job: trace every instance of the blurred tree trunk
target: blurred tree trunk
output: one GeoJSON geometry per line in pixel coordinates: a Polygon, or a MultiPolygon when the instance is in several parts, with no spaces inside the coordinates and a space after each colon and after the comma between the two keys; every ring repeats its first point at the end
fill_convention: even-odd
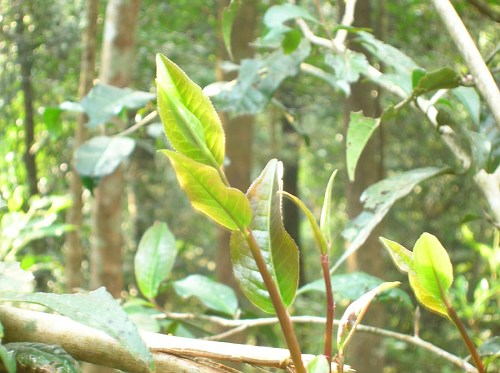
{"type": "MultiPolygon", "coordinates": [[[[82,209],[83,205],[82,196],[82,184],[79,175],[73,171],[70,175],[70,193],[73,204],[68,210],[67,215],[67,223],[75,226],[75,230],[67,233],[65,245],[65,265],[66,287],[70,292],[83,286],[83,278],[81,270],[81,265],[84,257],[80,233],[82,222],[82,209]]],[[[98,27],[97,23],[99,0],[87,0],[85,12],[86,24],[82,40],[82,49],[80,79],[78,91],[78,95],[80,100],[86,95],[91,88],[93,83],[95,65],[98,27]]],[[[87,139],[87,133],[86,124],[87,120],[86,115],[82,114],[78,116],[74,139],[74,148],[75,150],[87,139]]]]}
{"type": "MultiPolygon", "coordinates": [[[[366,188],[382,179],[384,175],[383,156],[383,134],[380,127],[373,135],[363,152],[357,166],[355,177],[355,182],[346,184],[349,218],[353,218],[361,212],[363,207],[360,201],[361,194],[366,188]]],[[[350,356],[347,361],[351,361],[354,369],[360,373],[382,372],[384,365],[383,354],[380,350],[381,338],[374,335],[356,334],[348,350],[350,356]]],[[[377,238],[380,234],[380,226],[372,232],[372,233],[360,250],[350,258],[349,264],[349,271],[365,271],[372,275],[382,277],[385,272],[385,262],[382,250],[377,238]]],[[[347,101],[346,110],[346,123],[350,112],[361,110],[365,116],[376,117],[382,114],[376,88],[371,82],[361,81],[351,85],[351,94],[347,101]]],[[[376,27],[378,22],[384,23],[380,20],[370,19],[374,12],[370,0],[358,0],[356,4],[354,27],[376,27]]],[[[363,322],[369,325],[382,326],[385,318],[383,310],[377,305],[372,305],[365,316],[363,322]]]]}
{"type": "Polygon", "coordinates": [[[33,84],[32,83],[33,53],[35,46],[30,43],[29,38],[25,33],[24,17],[26,14],[25,8],[31,9],[32,5],[31,1],[21,0],[17,0],[14,4],[16,11],[16,19],[15,35],[18,52],[18,61],[21,71],[21,83],[23,96],[24,114],[24,136],[25,150],[23,158],[25,164],[29,189],[29,195],[32,196],[39,193],[38,186],[37,168],[35,154],[32,148],[34,141],[35,125],[33,104],[34,100],[33,84]]]}
{"type": "MultiPolygon", "coordinates": [[[[226,156],[229,162],[224,170],[231,185],[245,192],[250,184],[250,176],[252,160],[253,116],[248,115],[231,118],[221,113],[221,118],[224,126],[226,138],[226,156]]],[[[254,39],[257,14],[257,0],[243,0],[235,20],[232,35],[232,51],[236,64],[246,58],[252,58],[254,53],[250,44],[254,39]]],[[[219,229],[217,239],[216,264],[216,274],[217,280],[229,285],[240,292],[233,274],[229,245],[229,234],[227,230],[219,229]]],[[[234,73],[230,74],[224,72],[220,67],[220,62],[228,59],[226,49],[220,37],[218,47],[218,53],[217,80],[231,80],[235,78],[234,73]]],[[[230,3],[226,0],[217,0],[219,18],[221,17],[223,8],[230,3]]]]}
{"type": "MultiPolygon", "coordinates": [[[[124,180],[122,167],[119,167],[114,173],[102,179],[95,191],[95,199],[93,209],[93,232],[91,252],[91,289],[104,285],[113,296],[119,297],[123,288],[122,257],[123,236],[122,231],[122,205],[124,190],[124,180]]],[[[100,82],[120,87],[125,87],[130,83],[134,64],[134,55],[137,21],[140,5],[140,0],[109,0],[106,11],[104,30],[100,76],[100,82]]]]}

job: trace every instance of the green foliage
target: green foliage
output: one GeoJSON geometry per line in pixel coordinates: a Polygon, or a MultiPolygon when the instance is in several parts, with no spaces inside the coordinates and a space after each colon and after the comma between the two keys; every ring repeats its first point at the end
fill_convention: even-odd
{"type": "Polygon", "coordinates": [[[333,183],[338,170],[335,170],[330,177],[325,192],[320,218],[320,228],[328,248],[331,248],[332,242],[332,222],[331,218],[332,204],[332,193],[333,183]]]}
{"type": "MultiPolygon", "coordinates": [[[[4,370],[8,373],[16,373],[16,360],[13,352],[8,350],[4,345],[0,344],[0,370],[4,370]]],[[[2,324],[0,321],[0,343],[1,343],[4,336],[4,329],[2,324]]]]}
{"type": "Polygon", "coordinates": [[[158,223],[148,229],[142,237],[137,250],[134,261],[135,275],[138,286],[141,292],[146,298],[151,299],[155,298],[158,294],[161,283],[169,277],[177,255],[177,248],[175,238],[169,229],[166,223],[158,223]]]}
{"type": "Polygon", "coordinates": [[[347,96],[349,96],[351,91],[350,84],[357,82],[360,78],[361,74],[366,74],[368,70],[369,64],[365,55],[348,50],[346,50],[344,54],[340,55],[336,54],[325,54],[325,64],[334,71],[333,80],[333,86],[343,92],[347,96]]]}
{"type": "Polygon", "coordinates": [[[448,89],[457,88],[460,84],[461,78],[459,74],[452,69],[447,67],[445,67],[438,70],[430,72],[426,72],[423,70],[418,69],[413,71],[412,78],[413,88],[414,90],[412,95],[415,97],[438,89],[448,89]]]}
{"type": "Polygon", "coordinates": [[[223,10],[222,21],[222,33],[225,46],[228,52],[230,59],[233,60],[232,50],[231,45],[231,35],[233,24],[239,9],[241,5],[241,0],[231,0],[229,5],[223,10]]]}
{"type": "Polygon", "coordinates": [[[75,359],[59,346],[40,343],[18,342],[6,344],[2,346],[14,356],[20,371],[28,373],[33,372],[76,373],[82,372],[80,365],[75,359]]]}
{"type": "MultiPolygon", "coordinates": [[[[283,169],[282,163],[273,158],[267,165],[260,175],[253,183],[247,193],[252,210],[252,220],[249,226],[265,260],[268,269],[278,287],[281,299],[286,306],[290,305],[293,301],[298,284],[299,259],[297,246],[289,234],[285,231],[281,216],[281,197],[283,169]]],[[[244,293],[255,306],[268,313],[274,313],[274,308],[248,242],[242,232],[233,232],[230,243],[231,249],[231,257],[235,275],[244,293]]]]}
{"type": "Polygon", "coordinates": [[[266,27],[267,31],[264,37],[264,41],[272,41],[285,34],[289,33],[292,29],[288,26],[285,23],[296,18],[302,18],[310,21],[317,22],[315,18],[304,8],[293,4],[283,4],[281,5],[275,5],[269,8],[264,15],[263,20],[264,26],[266,27]]]}
{"type": "Polygon", "coordinates": [[[0,294],[6,292],[17,292],[22,293],[29,292],[33,290],[33,283],[34,277],[32,273],[27,271],[23,270],[18,262],[0,262],[0,294]]]}
{"type": "Polygon", "coordinates": [[[238,309],[238,301],[234,290],[227,286],[216,282],[205,276],[195,274],[174,282],[173,285],[177,294],[185,298],[193,296],[197,298],[209,309],[229,315],[234,316],[238,309]]]}
{"type": "Polygon", "coordinates": [[[307,371],[310,373],[329,373],[330,371],[330,367],[327,358],[323,355],[319,355],[314,357],[315,358],[311,360],[307,366],[307,371]]]}

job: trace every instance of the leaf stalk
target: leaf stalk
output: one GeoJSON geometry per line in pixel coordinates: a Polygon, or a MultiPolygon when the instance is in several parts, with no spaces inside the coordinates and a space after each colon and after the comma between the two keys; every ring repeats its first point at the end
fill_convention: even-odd
{"type": "Polygon", "coordinates": [[[331,372],[332,350],[333,320],[334,322],[335,304],[332,289],[331,278],[329,272],[329,254],[321,254],[321,263],[324,280],[325,284],[326,298],[326,307],[327,305],[326,314],[325,328],[324,345],[324,354],[328,360],[329,366],[329,372],[331,372]]]}

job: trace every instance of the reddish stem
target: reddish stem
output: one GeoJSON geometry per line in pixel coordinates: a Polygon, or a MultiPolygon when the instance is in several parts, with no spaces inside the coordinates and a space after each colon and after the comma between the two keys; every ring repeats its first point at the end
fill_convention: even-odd
{"type": "Polygon", "coordinates": [[[329,363],[329,372],[331,372],[332,350],[332,344],[333,326],[335,307],[334,299],[332,290],[331,279],[329,272],[329,258],[328,254],[321,254],[321,263],[324,280],[325,284],[326,298],[327,303],[326,306],[326,322],[325,326],[324,347],[324,353],[329,363]]]}

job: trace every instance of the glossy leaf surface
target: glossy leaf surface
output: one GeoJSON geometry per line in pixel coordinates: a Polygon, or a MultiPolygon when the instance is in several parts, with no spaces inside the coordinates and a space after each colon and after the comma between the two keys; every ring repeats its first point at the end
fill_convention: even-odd
{"type": "Polygon", "coordinates": [[[224,134],[220,120],[208,97],[202,92],[201,88],[188,78],[184,72],[175,64],[163,55],[157,54],[157,73],[158,107],[167,137],[174,149],[198,162],[217,168],[221,166],[224,160],[225,144],[224,134]]]}
{"type": "MultiPolygon", "coordinates": [[[[250,227],[271,275],[277,286],[284,304],[287,306],[291,304],[295,296],[298,283],[299,268],[298,247],[288,233],[284,229],[281,212],[281,193],[277,193],[282,190],[282,163],[273,158],[248,190],[247,195],[251,204],[253,217],[250,227]]],[[[274,309],[260,273],[254,260],[247,242],[241,232],[234,232],[231,237],[231,258],[233,263],[235,275],[244,293],[255,306],[268,313],[274,313],[274,309]]]]}
{"type": "Polygon", "coordinates": [[[166,155],[170,160],[175,170],[180,185],[186,193],[194,208],[201,212],[216,222],[231,230],[235,230],[239,228],[243,229],[249,225],[251,220],[251,211],[249,202],[245,195],[237,189],[226,186],[222,181],[217,171],[212,167],[196,162],[189,158],[181,154],[166,149],[161,152],[166,155]]]}
{"type": "Polygon", "coordinates": [[[173,267],[177,253],[176,241],[175,238],[169,229],[166,223],[157,223],[148,229],[140,240],[134,260],[135,277],[139,288],[141,292],[146,298],[151,299],[156,297],[161,283],[168,278],[173,267]]]}
{"type": "Polygon", "coordinates": [[[193,296],[197,298],[207,307],[212,310],[233,316],[234,316],[238,308],[238,301],[234,290],[226,285],[217,282],[205,276],[195,274],[174,282],[173,286],[177,294],[185,298],[193,296]]]}
{"type": "Polygon", "coordinates": [[[351,181],[354,181],[355,177],[355,170],[359,159],[368,141],[375,130],[380,124],[380,119],[366,117],[360,112],[351,112],[346,139],[346,157],[348,174],[351,181]]]}

